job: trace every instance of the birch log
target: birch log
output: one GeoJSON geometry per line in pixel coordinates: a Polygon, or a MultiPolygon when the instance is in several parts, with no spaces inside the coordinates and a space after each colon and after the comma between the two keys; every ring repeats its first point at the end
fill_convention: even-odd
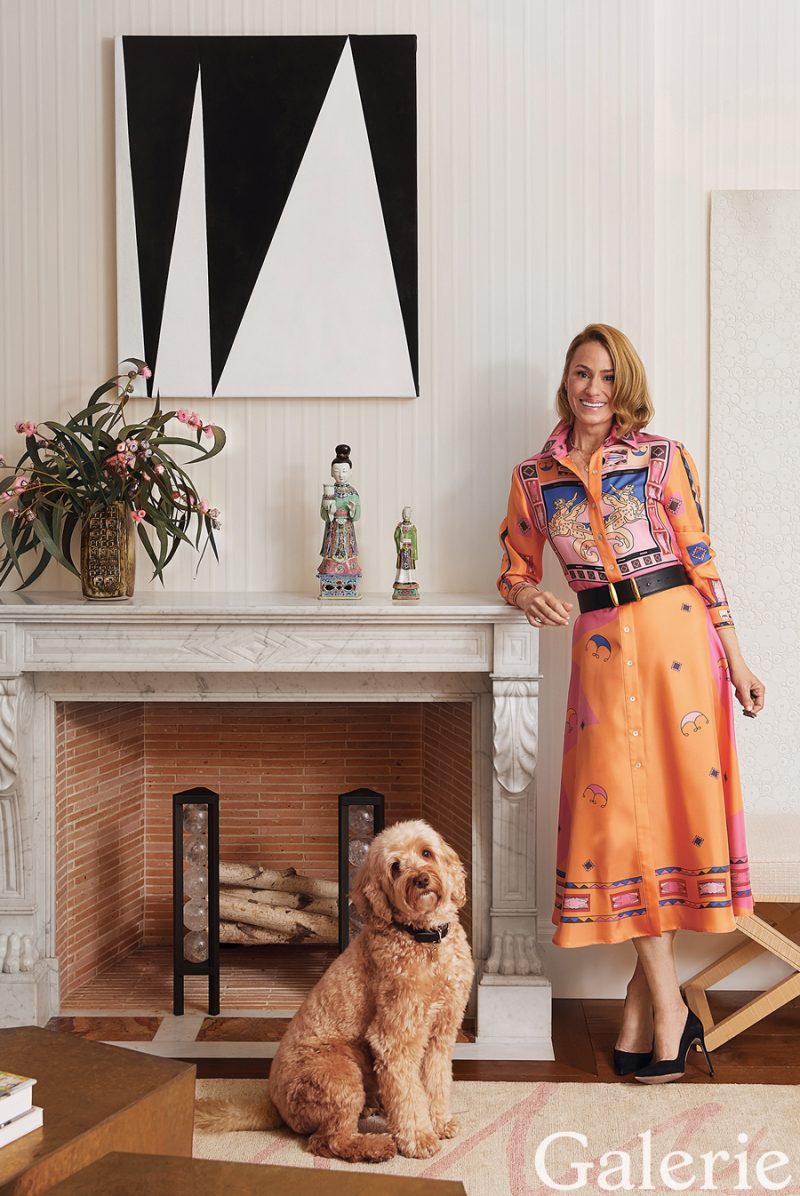
{"type": "Polygon", "coordinates": [[[219,897],[220,920],[234,922],[242,922],[249,925],[259,926],[281,933],[295,933],[299,927],[305,928],[309,935],[327,942],[335,941],[338,937],[338,922],[334,918],[301,910],[290,910],[229,896],[221,889],[219,897]]]}
{"type": "Polygon", "coordinates": [[[293,934],[275,932],[262,927],[257,927],[244,924],[224,921],[220,923],[220,942],[249,945],[260,944],[293,944],[297,943],[312,944],[319,941],[309,936],[305,928],[300,928],[293,934]]]}
{"type": "Polygon", "coordinates": [[[286,909],[300,909],[334,918],[338,917],[338,900],[327,898],[315,898],[304,893],[293,894],[274,890],[252,889],[248,887],[231,887],[227,885],[220,890],[220,894],[256,902],[264,905],[277,906],[286,909]]]}
{"type": "Polygon", "coordinates": [[[336,881],[308,877],[298,874],[294,868],[282,870],[270,869],[255,865],[225,862],[220,862],[219,869],[220,884],[286,892],[295,894],[299,893],[321,898],[338,898],[338,885],[336,881]]]}

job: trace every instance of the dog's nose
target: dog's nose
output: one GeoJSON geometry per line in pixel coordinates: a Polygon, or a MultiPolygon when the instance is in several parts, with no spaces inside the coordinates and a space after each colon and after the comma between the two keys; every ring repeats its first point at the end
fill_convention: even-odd
{"type": "Polygon", "coordinates": [[[416,878],[415,883],[416,887],[422,889],[426,889],[429,885],[430,881],[428,876],[426,873],[422,873],[416,878]]]}

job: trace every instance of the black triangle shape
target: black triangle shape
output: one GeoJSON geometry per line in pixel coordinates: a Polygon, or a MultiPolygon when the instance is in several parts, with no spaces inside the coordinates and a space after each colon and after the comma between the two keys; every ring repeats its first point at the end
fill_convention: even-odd
{"type": "Polygon", "coordinates": [[[351,35],[350,40],[371,152],[383,213],[417,395],[419,391],[418,308],[417,157],[416,35],[351,35]]]}
{"type": "Polygon", "coordinates": [[[345,36],[210,37],[202,55],[212,390],[217,386],[345,44],[345,36]]]}
{"type": "MultiPolygon", "coordinates": [[[[198,42],[204,39],[149,36],[123,36],[123,49],[128,128],[144,342],[144,357],[155,373],[165,295],[176,225],[198,70],[198,42]]],[[[147,382],[148,393],[152,395],[153,376],[147,382]]]]}

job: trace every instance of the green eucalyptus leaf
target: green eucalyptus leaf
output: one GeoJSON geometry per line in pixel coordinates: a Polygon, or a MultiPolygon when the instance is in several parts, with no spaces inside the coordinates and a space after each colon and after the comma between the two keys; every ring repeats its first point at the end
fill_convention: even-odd
{"type": "Polygon", "coordinates": [[[90,406],[94,405],[100,399],[102,395],[106,393],[110,390],[118,387],[118,378],[110,378],[100,385],[93,393],[89,401],[90,406]]]}
{"type": "Polygon", "coordinates": [[[164,567],[170,563],[180,545],[182,537],[176,537],[173,537],[173,541],[168,554],[164,563],[164,567]]]}
{"type": "Polygon", "coordinates": [[[203,450],[201,456],[190,459],[186,464],[191,464],[196,462],[209,460],[220,452],[225,445],[226,441],[226,437],[225,433],[222,429],[215,426],[212,430],[214,439],[214,446],[209,450],[203,450]]]}
{"type": "Polygon", "coordinates": [[[95,403],[90,402],[90,404],[74,415],[70,415],[67,426],[73,428],[85,419],[90,422],[96,414],[113,406],[109,402],[95,403]]]}
{"type": "Polygon", "coordinates": [[[159,543],[160,548],[159,557],[159,574],[163,571],[169,549],[169,538],[162,522],[155,525],[155,530],[159,543]]]}
{"type": "Polygon", "coordinates": [[[54,538],[51,529],[47,527],[45,521],[41,518],[36,518],[31,524],[42,547],[55,559],[72,573],[79,577],[78,571],[72,563],[65,558],[60,546],[54,538]]]}
{"type": "Polygon", "coordinates": [[[28,575],[23,584],[17,588],[22,589],[32,584],[44,571],[52,559],[49,553],[43,548],[42,549],[39,558],[33,570],[28,575]]]}
{"type": "Polygon", "coordinates": [[[158,576],[159,568],[158,560],[142,522],[136,525],[137,534],[145,549],[154,567],[154,572],[153,576],[158,576]]]}
{"type": "Polygon", "coordinates": [[[21,577],[25,578],[18,559],[18,553],[14,542],[15,520],[10,511],[5,511],[0,519],[0,526],[2,533],[7,555],[21,577]]]}
{"type": "Polygon", "coordinates": [[[21,459],[17,468],[19,468],[26,456],[37,465],[42,465],[43,463],[40,455],[39,448],[36,442],[37,436],[26,436],[26,454],[21,459]]]}
{"type": "Polygon", "coordinates": [[[208,539],[211,545],[215,557],[218,563],[219,561],[219,556],[214,535],[214,530],[209,519],[208,534],[208,539]]]}
{"type": "Polygon", "coordinates": [[[80,516],[75,511],[67,511],[64,518],[61,536],[61,546],[64,557],[74,566],[72,559],[71,548],[71,543],[74,531],[79,521],[80,516]]]}

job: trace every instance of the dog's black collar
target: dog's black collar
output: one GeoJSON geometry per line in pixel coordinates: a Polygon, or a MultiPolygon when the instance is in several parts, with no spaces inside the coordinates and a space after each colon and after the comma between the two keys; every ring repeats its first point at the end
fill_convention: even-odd
{"type": "Polygon", "coordinates": [[[426,943],[440,943],[447,935],[449,931],[449,923],[441,924],[433,929],[421,929],[410,925],[393,922],[392,925],[409,933],[417,942],[426,943]]]}

